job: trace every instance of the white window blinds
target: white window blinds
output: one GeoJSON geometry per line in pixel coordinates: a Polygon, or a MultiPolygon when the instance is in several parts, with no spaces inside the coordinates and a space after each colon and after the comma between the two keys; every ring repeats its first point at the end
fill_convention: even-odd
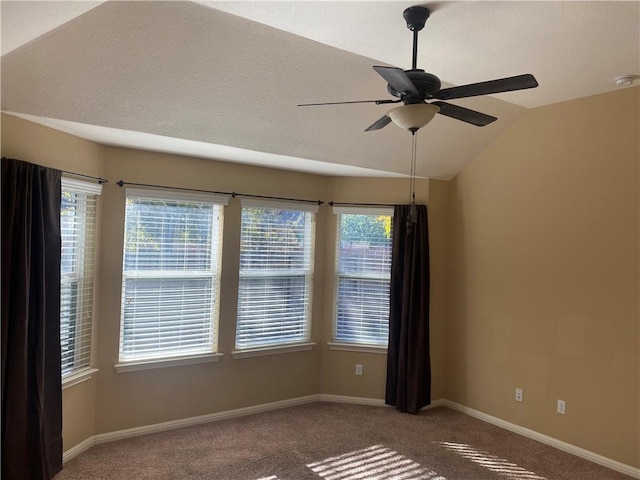
{"type": "Polygon", "coordinates": [[[61,277],[60,332],[62,377],[64,378],[82,371],[90,367],[91,357],[95,244],[96,216],[96,198],[101,192],[101,185],[63,177],[61,182],[62,186],[61,205],[61,277]]]}
{"type": "Polygon", "coordinates": [[[388,329],[393,208],[333,207],[337,218],[336,273],[336,313],[334,327],[334,340],[346,343],[374,345],[386,345],[388,341],[388,329]]]}
{"type": "Polygon", "coordinates": [[[123,270],[123,282],[120,341],[120,361],[165,358],[216,352],[217,344],[217,330],[219,303],[219,282],[222,240],[223,205],[227,203],[227,196],[220,196],[133,189],[127,189],[123,270]]]}
{"type": "Polygon", "coordinates": [[[302,342],[309,339],[310,305],[310,294],[312,282],[312,256],[316,205],[242,199],[242,220],[238,308],[236,332],[236,349],[242,349],[302,342]]]}

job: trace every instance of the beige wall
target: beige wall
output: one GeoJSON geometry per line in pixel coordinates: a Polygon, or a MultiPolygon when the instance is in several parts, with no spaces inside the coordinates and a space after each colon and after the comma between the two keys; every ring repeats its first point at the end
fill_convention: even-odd
{"type": "Polygon", "coordinates": [[[445,396],[449,399],[635,467],[640,467],[639,233],[640,91],[638,87],[531,110],[458,176],[451,184],[449,220],[450,258],[445,396]],[[556,399],[566,400],[566,416],[556,414],[556,399]],[[524,388],[524,403],[514,402],[514,388],[524,388]]]}
{"type": "MultiPolygon", "coordinates": [[[[18,159],[41,165],[88,175],[102,176],[105,148],[94,143],[52,130],[15,117],[2,114],[0,129],[1,135],[2,156],[18,159]]],[[[63,390],[63,448],[66,450],[88,438],[94,434],[94,419],[96,399],[95,392],[97,380],[95,376],[90,380],[63,390]]],[[[99,208],[97,213],[99,222],[101,212],[99,208]]],[[[96,262],[96,271],[100,268],[99,262],[96,262]]],[[[96,323],[99,318],[99,312],[96,312],[96,323]]],[[[98,345],[93,352],[95,356],[98,345]]],[[[100,288],[96,284],[96,291],[100,288]]]]}

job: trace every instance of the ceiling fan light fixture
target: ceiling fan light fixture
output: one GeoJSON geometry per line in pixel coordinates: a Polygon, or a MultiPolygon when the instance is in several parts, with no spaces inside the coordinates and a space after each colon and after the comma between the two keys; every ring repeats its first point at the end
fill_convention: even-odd
{"type": "Polygon", "coordinates": [[[428,124],[440,110],[440,107],[430,104],[423,103],[419,104],[410,104],[397,107],[389,111],[387,115],[393,122],[401,128],[414,132],[428,124]]]}

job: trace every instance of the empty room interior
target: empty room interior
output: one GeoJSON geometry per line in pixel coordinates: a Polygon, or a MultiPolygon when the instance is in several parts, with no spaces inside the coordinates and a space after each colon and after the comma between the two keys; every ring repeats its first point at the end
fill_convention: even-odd
{"type": "MultiPolygon", "coordinates": [[[[586,2],[192,2],[154,1],[4,2],[0,4],[2,26],[1,129],[3,216],[8,187],[4,164],[15,161],[61,172],[63,236],[69,198],[93,198],[93,256],[87,321],[65,314],[65,242],[62,247],[61,346],[62,454],[68,466],[101,445],[185,426],[198,425],[320,403],[389,410],[389,309],[395,312],[394,291],[396,229],[405,228],[394,206],[408,206],[407,235],[417,235],[415,208],[426,205],[424,227],[428,278],[408,303],[426,305],[420,338],[426,339],[427,370],[417,374],[429,395],[415,414],[395,412],[428,428],[429,412],[450,410],[537,441],[634,479],[640,477],[640,2],[586,2]],[[283,274],[261,257],[271,221],[294,226],[300,264],[283,274]],[[388,262],[367,277],[347,268],[369,239],[360,229],[377,232],[388,262]],[[180,258],[168,253],[169,234],[150,225],[165,224],[187,209],[210,222],[185,229],[180,258]],[[419,126],[401,124],[413,106],[426,116],[419,126]],[[182,328],[191,329],[179,345],[162,340],[182,328]],[[405,10],[428,17],[412,31],[405,10]],[[206,323],[195,327],[190,312],[202,307],[206,323]],[[302,320],[290,320],[286,302],[293,302],[302,320]],[[181,261],[192,266],[178,274],[171,267],[181,261]],[[178,282],[183,296],[179,307],[173,300],[178,282]]],[[[11,363],[3,350],[3,424],[11,396],[11,363]]],[[[5,334],[5,286],[16,281],[3,269],[3,338],[5,334]]],[[[498,477],[525,480],[543,477],[491,472],[498,477]]],[[[438,471],[439,479],[465,478],[452,471],[438,471]]]]}

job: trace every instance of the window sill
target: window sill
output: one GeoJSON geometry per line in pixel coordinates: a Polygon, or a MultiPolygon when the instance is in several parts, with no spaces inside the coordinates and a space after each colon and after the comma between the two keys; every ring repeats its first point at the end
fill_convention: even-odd
{"type": "Polygon", "coordinates": [[[212,354],[187,356],[161,359],[137,360],[119,363],[114,365],[115,368],[118,373],[125,373],[137,371],[156,369],[198,364],[214,362],[218,362],[223,355],[218,353],[212,354]]]}
{"type": "Polygon", "coordinates": [[[76,373],[70,375],[62,379],[62,389],[64,390],[80,383],[87,381],[91,379],[94,373],[98,372],[98,369],[92,368],[88,368],[83,370],[76,373]]]}
{"type": "Polygon", "coordinates": [[[287,345],[281,345],[275,346],[254,348],[243,350],[236,350],[230,353],[234,359],[246,358],[270,355],[280,354],[311,350],[315,346],[315,342],[308,342],[304,343],[300,343],[287,345]]]}
{"type": "Polygon", "coordinates": [[[335,342],[329,342],[328,345],[331,350],[344,351],[349,351],[367,353],[383,354],[387,354],[387,347],[385,346],[372,345],[362,344],[355,344],[335,342]]]}

